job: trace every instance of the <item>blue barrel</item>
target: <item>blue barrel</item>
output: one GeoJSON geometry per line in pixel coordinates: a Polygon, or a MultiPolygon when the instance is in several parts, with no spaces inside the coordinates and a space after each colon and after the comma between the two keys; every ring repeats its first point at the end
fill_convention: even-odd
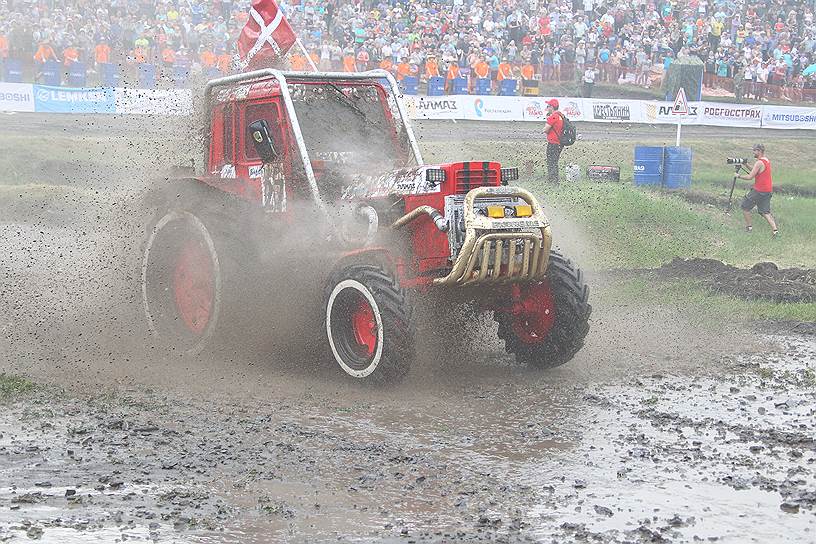
{"type": "Polygon", "coordinates": [[[666,189],[685,189],[690,188],[692,175],[692,148],[671,146],[666,148],[664,170],[664,180],[663,184],[666,189]]]}
{"type": "Polygon", "coordinates": [[[633,170],[634,184],[638,186],[660,186],[663,181],[664,147],[636,146],[634,153],[634,166],[633,170]]]}

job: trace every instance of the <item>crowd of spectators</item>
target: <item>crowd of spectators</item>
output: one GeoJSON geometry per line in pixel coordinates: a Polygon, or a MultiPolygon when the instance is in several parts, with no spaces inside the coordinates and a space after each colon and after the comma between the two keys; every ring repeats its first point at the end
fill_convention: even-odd
{"type": "MultiPolygon", "coordinates": [[[[816,88],[816,73],[807,75],[807,68],[816,62],[816,27],[813,4],[810,0],[549,0],[285,0],[280,3],[313,60],[322,69],[357,71],[382,66],[401,78],[415,76],[423,80],[433,76],[502,79],[581,81],[588,77],[597,82],[625,82],[646,86],[658,85],[662,72],[679,57],[696,55],[704,62],[704,86],[743,96],[767,98],[770,88],[782,89],[781,98],[800,99],[804,90],[816,88]]],[[[178,65],[190,66],[192,70],[230,72],[237,36],[247,20],[249,0],[0,0],[0,62],[11,57],[35,65],[51,59],[67,65],[81,60],[92,69],[103,63],[135,64],[150,63],[167,68],[178,65]]],[[[296,49],[290,58],[293,69],[306,69],[309,61],[296,49]]]]}

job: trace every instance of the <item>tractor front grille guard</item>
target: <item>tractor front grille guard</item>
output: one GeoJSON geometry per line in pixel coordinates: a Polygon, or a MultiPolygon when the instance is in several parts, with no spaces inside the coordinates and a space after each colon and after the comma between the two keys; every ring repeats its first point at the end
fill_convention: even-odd
{"type": "Polygon", "coordinates": [[[479,187],[468,192],[464,201],[464,215],[465,239],[448,275],[434,280],[435,285],[457,286],[539,280],[545,277],[551,244],[551,235],[549,223],[539,203],[529,191],[516,187],[479,187]],[[474,204],[481,197],[494,197],[498,196],[522,199],[533,209],[532,216],[523,218],[491,218],[477,213],[474,204]]]}

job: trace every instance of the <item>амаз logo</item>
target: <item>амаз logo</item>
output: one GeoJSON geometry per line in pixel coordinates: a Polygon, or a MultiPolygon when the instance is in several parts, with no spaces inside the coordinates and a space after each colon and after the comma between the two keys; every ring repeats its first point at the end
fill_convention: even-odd
{"type": "Polygon", "coordinates": [[[475,112],[478,117],[482,117],[483,115],[483,109],[484,103],[482,99],[476,99],[474,102],[474,106],[475,112]]]}

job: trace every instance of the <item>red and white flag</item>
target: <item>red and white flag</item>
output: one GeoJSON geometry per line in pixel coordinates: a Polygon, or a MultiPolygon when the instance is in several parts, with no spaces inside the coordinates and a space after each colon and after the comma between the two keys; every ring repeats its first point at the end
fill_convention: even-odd
{"type": "Polygon", "coordinates": [[[249,14],[250,16],[238,39],[237,46],[239,59],[237,65],[243,71],[249,67],[257,68],[270,65],[275,61],[281,59],[297,41],[296,35],[277,4],[274,0],[252,0],[252,4],[249,14]]]}

